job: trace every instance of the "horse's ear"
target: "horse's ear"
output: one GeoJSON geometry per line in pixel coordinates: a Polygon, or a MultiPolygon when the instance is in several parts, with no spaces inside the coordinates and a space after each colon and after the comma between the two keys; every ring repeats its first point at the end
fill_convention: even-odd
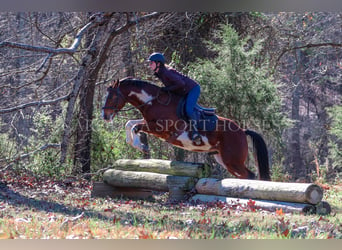
{"type": "Polygon", "coordinates": [[[115,82],[114,80],[114,87],[120,86],[119,85],[119,80],[118,78],[115,82]]]}
{"type": "Polygon", "coordinates": [[[117,80],[113,81],[110,85],[110,87],[114,88],[119,85],[119,80],[117,80]]]}

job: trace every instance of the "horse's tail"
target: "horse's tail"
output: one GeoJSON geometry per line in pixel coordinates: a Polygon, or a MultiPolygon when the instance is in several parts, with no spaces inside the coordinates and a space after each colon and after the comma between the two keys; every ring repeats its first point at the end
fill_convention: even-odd
{"type": "Polygon", "coordinates": [[[259,171],[259,178],[262,180],[271,180],[269,170],[268,152],[266,144],[264,140],[261,135],[253,131],[246,129],[248,130],[245,130],[246,135],[249,135],[252,139],[255,152],[256,160],[258,165],[259,171]]]}

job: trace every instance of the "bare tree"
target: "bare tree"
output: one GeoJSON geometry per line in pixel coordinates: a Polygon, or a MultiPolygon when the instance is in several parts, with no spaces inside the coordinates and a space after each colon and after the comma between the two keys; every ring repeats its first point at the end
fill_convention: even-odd
{"type": "Polygon", "coordinates": [[[342,71],[340,66],[340,59],[342,55],[342,36],[341,29],[342,21],[340,13],[305,12],[307,13],[280,13],[269,16],[274,29],[279,53],[274,56],[274,71],[277,78],[284,83],[282,90],[287,97],[284,107],[292,107],[289,110],[295,126],[285,133],[284,138],[287,146],[284,152],[286,166],[294,179],[300,178],[310,180],[315,175],[321,178],[320,168],[325,165],[328,171],[329,166],[326,165],[328,152],[328,132],[329,122],[326,108],[341,103],[341,99],[336,97],[341,95],[340,80],[342,76],[342,71]]]}
{"type": "MultiPolygon", "coordinates": [[[[75,157],[75,165],[81,165],[82,172],[90,172],[90,155],[91,125],[93,113],[93,102],[95,85],[97,81],[99,72],[107,59],[108,50],[112,47],[112,41],[138,22],[144,22],[150,19],[159,17],[160,13],[150,13],[138,15],[132,15],[132,13],[96,13],[88,17],[88,22],[81,27],[69,47],[65,48],[60,46],[67,33],[60,37],[57,42],[47,34],[41,33],[55,44],[55,47],[34,45],[27,43],[14,42],[9,39],[0,42],[0,49],[6,53],[10,53],[7,48],[17,49],[29,52],[33,52],[35,56],[42,58],[38,64],[39,60],[35,60],[33,67],[25,65],[29,71],[42,74],[40,78],[18,86],[8,85],[4,85],[0,86],[1,89],[9,88],[14,90],[19,89],[46,79],[49,75],[53,59],[65,55],[69,56],[77,62],[78,68],[76,73],[73,78],[68,79],[66,83],[61,85],[44,96],[37,95],[36,101],[30,102],[24,101],[16,106],[12,104],[8,107],[0,109],[0,114],[17,112],[30,107],[41,107],[47,105],[53,105],[67,99],[68,103],[64,124],[64,129],[61,144],[61,150],[60,165],[65,162],[72,132],[72,121],[74,117],[75,107],[77,101],[79,98],[78,124],[76,132],[75,157]],[[66,94],[50,100],[44,100],[43,98],[54,94],[64,87],[66,90],[66,94]],[[76,59],[80,56],[81,59],[76,59]]],[[[32,21],[30,23],[40,30],[39,24],[32,21]]],[[[4,70],[3,75],[12,74],[4,70]]],[[[19,69],[13,69],[13,75],[19,69]]]]}

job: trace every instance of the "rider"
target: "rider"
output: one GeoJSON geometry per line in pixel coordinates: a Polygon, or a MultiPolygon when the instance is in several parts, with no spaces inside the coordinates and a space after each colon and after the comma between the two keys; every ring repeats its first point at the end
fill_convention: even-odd
{"type": "Polygon", "coordinates": [[[198,132],[196,124],[196,116],[194,110],[194,108],[200,95],[200,85],[194,80],[186,76],[165,64],[165,59],[162,53],[152,53],[148,59],[150,61],[149,66],[154,71],[154,75],[158,77],[166,87],[162,87],[162,91],[169,91],[182,96],[186,96],[186,113],[188,118],[190,118],[190,123],[192,126],[193,131],[192,136],[192,141],[197,145],[201,143],[201,138],[198,132]]]}

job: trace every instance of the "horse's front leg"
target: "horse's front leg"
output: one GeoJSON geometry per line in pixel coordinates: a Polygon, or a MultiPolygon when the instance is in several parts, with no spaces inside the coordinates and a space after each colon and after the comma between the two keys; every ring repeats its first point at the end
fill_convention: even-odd
{"type": "Polygon", "coordinates": [[[126,143],[130,144],[131,146],[133,143],[134,134],[133,129],[136,124],[143,123],[144,120],[142,119],[138,119],[140,120],[130,120],[126,123],[125,127],[126,133],[126,143]]]}
{"type": "Polygon", "coordinates": [[[138,120],[131,120],[127,122],[125,127],[126,131],[126,142],[132,146],[133,147],[145,153],[148,153],[149,151],[148,144],[147,146],[144,142],[143,144],[140,137],[141,136],[140,131],[145,125],[145,121],[144,119],[140,119],[138,120]]]}

